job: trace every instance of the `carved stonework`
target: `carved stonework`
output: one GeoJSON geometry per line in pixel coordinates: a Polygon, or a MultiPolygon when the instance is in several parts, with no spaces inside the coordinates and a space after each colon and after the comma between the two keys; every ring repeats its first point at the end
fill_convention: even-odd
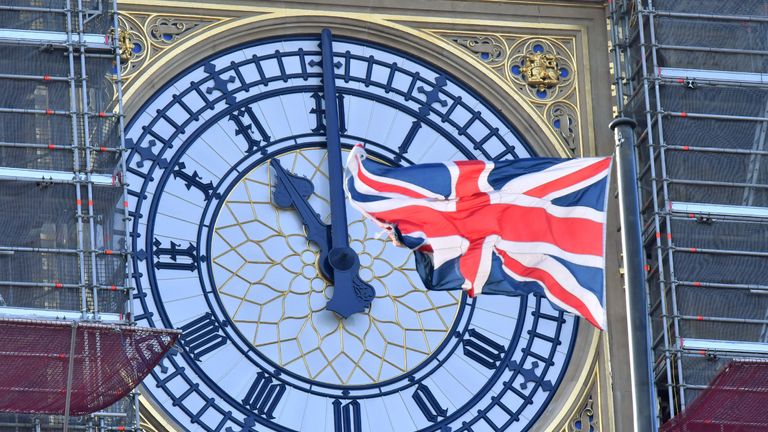
{"type": "Polygon", "coordinates": [[[199,20],[184,19],[171,17],[154,17],[149,20],[147,24],[147,33],[153,43],[163,45],[167,45],[173,43],[187,34],[195,30],[199,26],[207,24],[207,22],[199,20]]]}
{"type": "Polygon", "coordinates": [[[126,39],[125,46],[121,38],[121,77],[125,83],[130,82],[137,74],[141,70],[166,49],[181,40],[198,31],[224,20],[223,18],[211,17],[199,17],[171,16],[137,13],[122,13],[119,18],[120,32],[120,37],[126,39]]]}
{"type": "Polygon", "coordinates": [[[547,110],[547,116],[548,124],[550,124],[572,153],[576,154],[577,149],[578,131],[577,122],[578,114],[576,108],[571,104],[567,102],[557,102],[549,106],[547,110]]]}
{"type": "Polygon", "coordinates": [[[449,40],[482,62],[509,83],[547,123],[552,131],[559,137],[564,149],[574,156],[584,155],[583,137],[586,133],[581,122],[582,88],[578,87],[575,46],[575,39],[571,37],[552,37],[510,34],[467,34],[445,31],[432,31],[437,35],[449,40]]]}
{"type": "Polygon", "coordinates": [[[140,23],[130,17],[125,15],[119,16],[121,60],[121,73],[124,80],[142,68],[149,58],[148,51],[148,43],[140,23]],[[131,54],[123,56],[124,49],[131,54]],[[125,47],[123,47],[123,40],[127,41],[125,47]]]}
{"type": "Polygon", "coordinates": [[[572,57],[563,44],[551,38],[526,38],[517,42],[511,49],[508,64],[509,79],[517,86],[531,102],[539,104],[567,99],[569,94],[575,89],[575,70],[572,57]]]}
{"type": "Polygon", "coordinates": [[[598,428],[595,420],[595,412],[593,408],[593,397],[590,393],[586,402],[581,411],[574,415],[569,423],[569,432],[598,432],[598,428]]]}
{"type": "Polygon", "coordinates": [[[494,66],[503,64],[507,54],[507,49],[502,39],[492,36],[456,36],[451,38],[453,42],[465,48],[479,59],[489,65],[494,66]]]}

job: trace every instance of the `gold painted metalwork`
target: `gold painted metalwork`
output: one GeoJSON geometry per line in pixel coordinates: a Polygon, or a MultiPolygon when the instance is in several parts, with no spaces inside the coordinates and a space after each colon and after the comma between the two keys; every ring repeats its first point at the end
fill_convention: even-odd
{"type": "Polygon", "coordinates": [[[595,425],[595,412],[593,408],[593,396],[590,394],[584,406],[581,411],[574,415],[569,425],[569,432],[599,432],[595,425]]]}
{"type": "Polygon", "coordinates": [[[148,35],[153,42],[162,45],[167,45],[176,41],[182,37],[187,33],[193,31],[198,27],[207,24],[203,21],[197,20],[192,20],[187,18],[157,16],[149,19],[146,26],[148,35]]]}
{"type": "Polygon", "coordinates": [[[195,33],[211,25],[224,20],[225,18],[212,16],[178,15],[162,15],[147,13],[121,13],[119,19],[120,35],[130,41],[124,51],[121,43],[121,58],[122,64],[121,75],[125,87],[130,82],[169,47],[195,33]],[[138,45],[134,52],[134,43],[138,45]],[[122,56],[125,51],[126,56],[122,56]]]}
{"type": "Polygon", "coordinates": [[[507,49],[502,40],[495,36],[476,36],[472,37],[466,36],[454,36],[449,39],[458,45],[466,48],[470,52],[474,54],[478,59],[489,65],[499,65],[503,63],[507,55],[507,49]]]}
{"type": "Polygon", "coordinates": [[[521,68],[523,78],[529,86],[535,87],[539,90],[543,90],[551,88],[558,84],[560,80],[559,68],[557,59],[554,54],[542,53],[536,53],[530,52],[524,58],[524,64],[521,68]]]}
{"type": "Polygon", "coordinates": [[[579,86],[579,70],[576,59],[577,40],[572,36],[538,36],[521,33],[488,33],[476,32],[470,33],[442,30],[430,30],[434,34],[451,41],[482,61],[486,66],[505,79],[524,99],[546,123],[549,128],[565,148],[568,156],[587,155],[591,153],[584,147],[584,136],[590,137],[592,133],[581,120],[582,106],[586,106],[588,118],[591,118],[591,100],[585,96],[586,91],[579,86]],[[499,58],[493,57],[490,47],[495,47],[493,53],[501,53],[499,58]]]}
{"type": "MultiPolygon", "coordinates": [[[[264,163],[254,169],[242,179],[227,198],[214,228],[213,251],[213,272],[219,294],[230,318],[255,347],[279,365],[310,379],[342,385],[363,385],[381,382],[402,375],[426,360],[448,336],[459,307],[461,292],[426,291],[417,274],[410,250],[389,246],[386,238],[375,238],[370,229],[377,227],[362,216],[349,222],[350,245],[358,253],[361,263],[361,277],[375,287],[377,294],[369,312],[343,320],[324,308],[334,288],[323,279],[318,269],[319,250],[308,242],[295,210],[275,208],[270,201],[271,184],[268,165],[264,163]]],[[[285,167],[308,177],[314,184],[328,184],[326,149],[309,149],[287,153],[279,158],[285,167]]],[[[308,200],[327,223],[330,217],[329,192],[316,190],[308,200]]]]}
{"type": "MultiPolygon", "coordinates": [[[[127,63],[131,61],[134,56],[133,47],[134,44],[132,35],[129,32],[121,30],[118,31],[118,35],[117,39],[120,58],[123,63],[127,63]]],[[[109,33],[110,39],[114,38],[115,32],[115,28],[110,28],[109,33]]]]}

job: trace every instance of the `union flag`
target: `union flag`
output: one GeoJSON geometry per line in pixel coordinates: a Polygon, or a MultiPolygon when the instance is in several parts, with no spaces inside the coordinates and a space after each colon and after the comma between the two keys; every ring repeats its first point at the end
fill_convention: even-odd
{"type": "Polygon", "coordinates": [[[427,288],[437,290],[464,289],[471,297],[481,293],[514,295],[542,292],[555,306],[584,318],[599,329],[605,329],[605,231],[607,190],[611,161],[610,157],[573,159],[531,158],[503,161],[467,161],[421,164],[404,167],[390,167],[368,159],[364,147],[358,143],[349,155],[345,172],[345,188],[353,206],[388,232],[396,244],[415,250],[416,267],[427,288]]]}

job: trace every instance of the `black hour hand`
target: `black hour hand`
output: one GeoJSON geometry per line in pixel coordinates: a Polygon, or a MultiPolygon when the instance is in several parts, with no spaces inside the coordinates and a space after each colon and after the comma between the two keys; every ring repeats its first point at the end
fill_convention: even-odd
{"type": "Polygon", "coordinates": [[[272,189],[272,200],[274,205],[282,209],[293,208],[297,211],[306,231],[308,240],[316,244],[320,250],[319,263],[320,271],[325,279],[329,282],[333,282],[333,270],[330,266],[328,256],[331,246],[331,227],[323,222],[308,202],[308,198],[314,191],[314,187],[311,181],[305,178],[297,176],[285,170],[277,159],[271,159],[270,164],[277,175],[272,189]]]}

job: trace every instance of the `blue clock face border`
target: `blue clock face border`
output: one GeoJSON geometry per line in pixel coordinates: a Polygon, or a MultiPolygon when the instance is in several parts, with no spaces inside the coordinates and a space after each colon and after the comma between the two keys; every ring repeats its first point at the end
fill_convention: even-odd
{"type": "MultiPolygon", "coordinates": [[[[464,299],[447,337],[424,362],[397,377],[369,385],[347,386],[317,382],[280,367],[252,346],[226,313],[213,285],[210,261],[212,229],[224,200],[243,177],[272,157],[323,146],[321,105],[314,105],[314,129],[278,138],[268,136],[250,106],[260,100],[303,93],[312,102],[322,86],[301,84],[322,74],[310,61],[319,61],[319,49],[313,50],[311,42],[317,36],[295,37],[252,42],[214,54],[178,75],[154,94],[127,126],[130,199],[127,203],[134,219],[132,237],[137,290],[137,323],[184,329],[190,341],[165,359],[144,384],[154,398],[179,424],[194,430],[297,430],[274,414],[281,410],[302,409],[299,405],[291,406],[288,400],[300,392],[327,401],[324,429],[336,432],[358,432],[366,429],[368,403],[406,394],[410,405],[403,414],[423,416],[409,430],[473,430],[484,425],[520,431],[532,426],[548,404],[560,384],[573,351],[579,321],[552,308],[544,298],[533,296],[499,300],[514,308],[514,326],[493,329],[506,334],[504,340],[480,331],[472,320],[478,301],[481,308],[497,299],[464,299]],[[156,239],[155,222],[163,216],[159,208],[169,182],[185,182],[187,191],[205,201],[193,242],[156,239]],[[229,121],[245,139],[242,157],[230,164],[215,183],[189,168],[183,161],[213,128],[229,121]],[[175,321],[162,301],[167,282],[157,275],[190,270],[196,274],[208,312],[185,323],[175,321]],[[260,368],[244,395],[214,380],[203,358],[222,348],[223,344],[233,344],[242,357],[260,368]],[[451,396],[433,388],[436,377],[447,363],[458,357],[491,371],[456,408],[450,409],[451,396]],[[240,50],[302,41],[307,49],[267,52],[224,68],[214,62],[240,50]],[[259,65],[266,60],[276,60],[278,67],[272,76],[259,65]],[[271,90],[264,83],[292,80],[298,84],[271,90]],[[239,69],[251,61],[257,74],[249,80],[239,69]],[[294,70],[286,70],[286,60],[292,56],[302,59],[294,70]],[[242,92],[260,85],[267,89],[255,95],[242,92]],[[195,108],[187,101],[192,94],[204,102],[195,108]],[[242,119],[253,121],[247,132],[242,119]],[[204,79],[189,81],[189,76],[204,79]]],[[[362,46],[375,53],[387,53],[401,59],[413,69],[435,71],[433,80],[386,61],[337,49],[333,56],[344,65],[336,74],[340,94],[385,105],[420,121],[419,127],[429,128],[457,151],[452,158],[518,157],[531,152],[517,132],[498,116],[492,124],[447,89],[458,88],[485,113],[494,112],[482,98],[471,93],[466,86],[434,68],[395,50],[353,38],[336,38],[338,46],[362,46]],[[477,140],[469,130],[480,119],[490,132],[477,140]],[[375,81],[373,68],[391,66],[385,79],[375,81]],[[405,91],[394,82],[400,73],[412,77],[405,91]],[[367,61],[368,70],[356,76],[350,63],[367,61]],[[500,150],[491,155],[483,145],[492,140],[501,141],[500,150]],[[458,107],[475,113],[469,118],[451,117],[458,107]],[[344,86],[350,82],[363,85],[357,88],[344,86]],[[371,85],[384,91],[370,92],[371,85]],[[445,96],[453,103],[440,103],[445,96]]],[[[342,135],[344,147],[363,141],[374,156],[394,164],[413,164],[410,154],[415,136],[411,127],[404,139],[391,147],[363,135],[342,135]]],[[[309,410],[320,402],[306,402],[309,410]]]]}

